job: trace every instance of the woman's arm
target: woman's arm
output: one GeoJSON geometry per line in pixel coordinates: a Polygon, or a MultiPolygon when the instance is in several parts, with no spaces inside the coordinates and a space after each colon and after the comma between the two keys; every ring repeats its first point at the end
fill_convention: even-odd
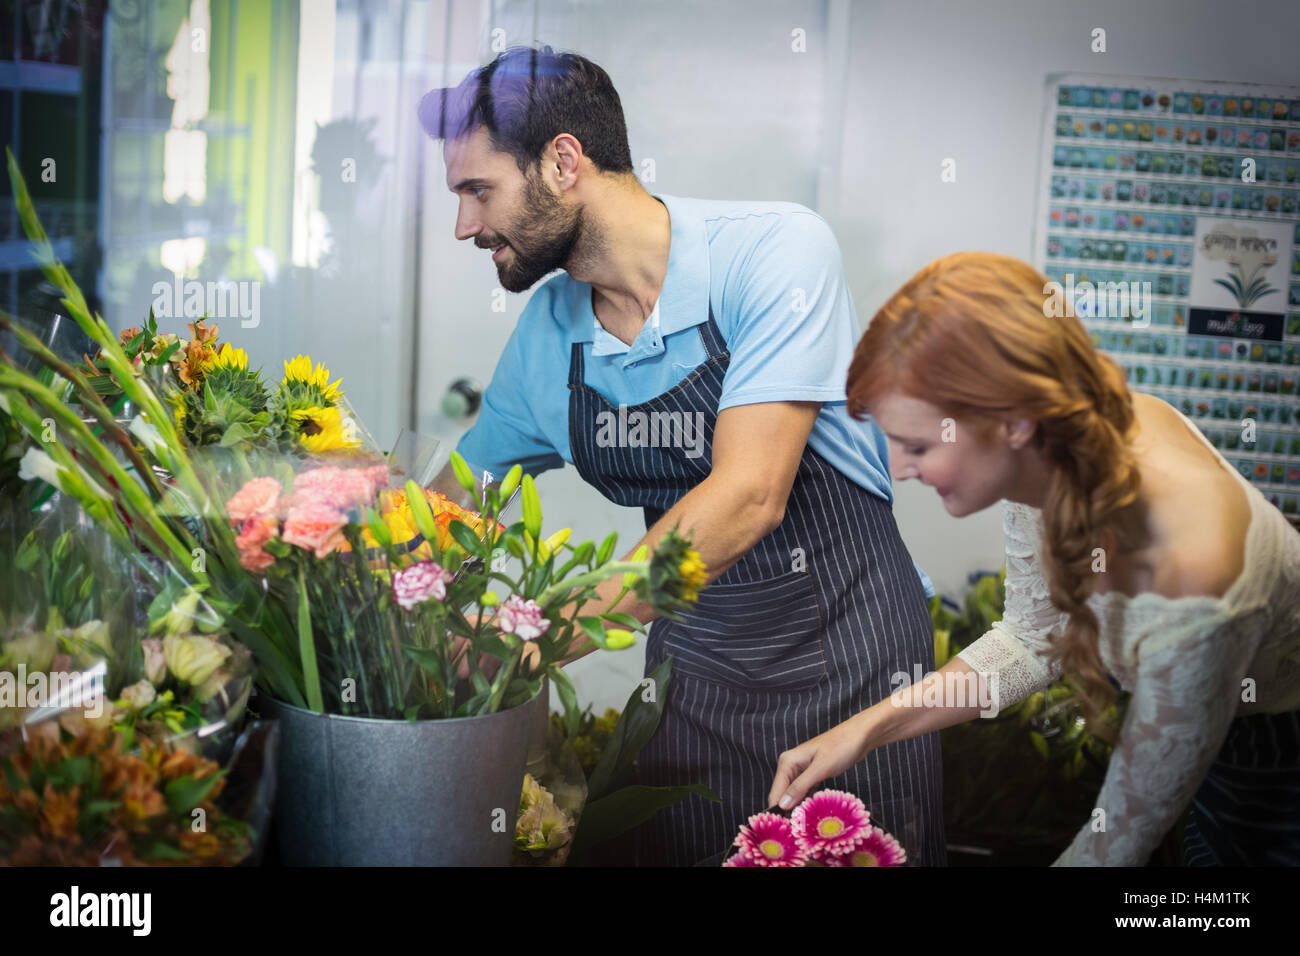
{"type": "Polygon", "coordinates": [[[779,804],[784,810],[793,807],[819,782],[838,775],[863,759],[877,747],[929,733],[991,712],[991,702],[996,700],[994,675],[982,675],[959,658],[955,658],[941,669],[928,675],[921,682],[904,687],[829,731],[781,754],[775,778],[768,797],[768,806],[779,804]]]}
{"type": "Polygon", "coordinates": [[[769,806],[787,797],[792,807],[816,784],[849,768],[877,747],[938,730],[988,712],[990,716],[1045,687],[1061,675],[1059,662],[1050,663],[1042,657],[1049,647],[1048,635],[1064,624],[1065,615],[1051,603],[1047,585],[1040,572],[1037,555],[1041,532],[1037,510],[1004,500],[1003,515],[1006,568],[1004,618],[942,668],[919,683],[898,691],[829,731],[781,755],[769,798],[769,806]]]}

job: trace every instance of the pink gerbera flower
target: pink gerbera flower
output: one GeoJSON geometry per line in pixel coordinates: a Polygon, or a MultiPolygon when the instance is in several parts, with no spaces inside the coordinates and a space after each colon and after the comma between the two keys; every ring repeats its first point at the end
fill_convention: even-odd
{"type": "Polygon", "coordinates": [[[765,812],[750,816],[747,826],[742,826],[739,834],[734,842],[742,854],[746,855],[755,866],[803,866],[807,856],[796,839],[789,820],[775,814],[765,812]]]}
{"type": "Polygon", "coordinates": [[[860,799],[851,793],[833,790],[824,790],[807,799],[794,810],[791,816],[792,829],[796,839],[806,853],[819,855],[837,855],[849,852],[865,836],[871,832],[870,815],[860,799]]]}
{"type": "Polygon", "coordinates": [[[764,865],[752,859],[744,852],[738,852],[724,861],[722,867],[760,867],[764,865]]]}
{"type": "Polygon", "coordinates": [[[896,839],[878,828],[872,828],[870,833],[856,846],[847,853],[835,856],[829,855],[822,858],[822,865],[840,867],[900,866],[906,862],[906,853],[896,839]]]}

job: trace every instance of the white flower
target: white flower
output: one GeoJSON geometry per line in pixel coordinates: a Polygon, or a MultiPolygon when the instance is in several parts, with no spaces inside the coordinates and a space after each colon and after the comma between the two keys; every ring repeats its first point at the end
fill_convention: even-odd
{"type": "Polygon", "coordinates": [[[218,640],[199,635],[181,636],[168,634],[163,640],[163,650],[168,668],[179,680],[194,685],[201,684],[230,656],[231,650],[218,640]]]}
{"type": "Polygon", "coordinates": [[[122,690],[121,696],[131,710],[136,711],[142,710],[155,701],[156,693],[154,687],[146,678],[122,690]]]}
{"type": "MultiPolygon", "coordinates": [[[[25,481],[39,479],[67,494],[74,494],[65,484],[65,476],[69,474],[67,470],[55,462],[51,456],[37,448],[32,447],[25,452],[20,462],[19,477],[25,481]]],[[[77,466],[77,476],[91,494],[103,501],[107,502],[111,500],[107,492],[83,469],[77,466]]]]}

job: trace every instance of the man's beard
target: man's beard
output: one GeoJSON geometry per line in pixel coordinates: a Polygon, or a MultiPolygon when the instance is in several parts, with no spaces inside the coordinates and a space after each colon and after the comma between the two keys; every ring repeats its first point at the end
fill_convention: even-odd
{"type": "Polygon", "coordinates": [[[566,205],[547,188],[539,175],[528,175],[524,191],[524,210],[508,231],[508,242],[511,248],[510,262],[498,264],[499,281],[506,290],[516,293],[525,291],[546,275],[563,267],[568,262],[581,235],[583,218],[581,207],[566,205]]]}

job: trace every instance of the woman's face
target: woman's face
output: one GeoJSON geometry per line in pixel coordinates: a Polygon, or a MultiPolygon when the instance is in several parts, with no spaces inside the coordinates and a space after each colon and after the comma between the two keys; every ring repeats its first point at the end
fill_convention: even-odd
{"type": "Polygon", "coordinates": [[[1021,474],[1019,447],[1028,422],[1013,426],[999,420],[980,426],[980,420],[951,418],[936,406],[910,396],[890,392],[871,404],[871,415],[888,438],[891,473],[897,482],[914,478],[935,489],[949,514],[959,518],[982,510],[1013,494],[1021,474]]]}

